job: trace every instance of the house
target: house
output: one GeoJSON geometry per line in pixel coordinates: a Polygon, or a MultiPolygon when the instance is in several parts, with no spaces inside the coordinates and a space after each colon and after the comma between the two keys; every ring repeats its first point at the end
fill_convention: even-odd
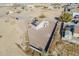
{"type": "Polygon", "coordinates": [[[48,21],[39,21],[36,19],[34,19],[31,23],[31,27],[35,29],[35,30],[39,30],[40,29],[48,26],[48,21]]]}
{"type": "Polygon", "coordinates": [[[79,4],[78,3],[74,3],[73,5],[73,3],[69,3],[69,4],[64,5],[64,11],[66,12],[73,13],[74,11],[78,11],[77,7],[78,8],[79,8],[79,4]]]}
{"type": "MultiPolygon", "coordinates": [[[[47,52],[51,43],[52,40],[53,42],[53,39],[56,27],[57,27],[57,22],[58,24],[57,20],[53,20],[55,21],[51,21],[48,26],[45,26],[46,25],[42,24],[42,27],[44,26],[45,28],[39,28],[41,29],[39,30],[35,30],[36,28],[35,29],[31,27],[31,28],[28,29],[29,41],[30,48],[31,48],[36,51],[38,52],[42,52],[43,51],[47,52]]],[[[38,24],[39,24],[37,20],[32,22],[35,24],[32,24],[32,26],[38,26],[38,24]],[[35,22],[37,21],[37,23],[34,23],[35,22]]],[[[44,21],[42,23],[46,23],[44,21]]]]}
{"type": "Polygon", "coordinates": [[[72,39],[72,32],[70,30],[66,30],[65,32],[65,36],[64,37],[69,40],[70,39],[72,39]]]}
{"type": "Polygon", "coordinates": [[[77,38],[79,38],[79,25],[75,25],[74,32],[73,36],[77,38]]]}
{"type": "Polygon", "coordinates": [[[71,3],[71,6],[74,8],[78,8],[79,6],[79,4],[77,3],[73,3],[75,4],[71,3]]]}
{"type": "Polygon", "coordinates": [[[72,37],[74,30],[74,25],[65,25],[63,31],[63,37],[66,39],[72,39],[72,37]]]}
{"type": "Polygon", "coordinates": [[[73,18],[77,19],[78,17],[79,19],[79,13],[77,12],[73,12],[73,18]]]}
{"type": "Polygon", "coordinates": [[[62,37],[62,41],[63,40],[74,43],[79,44],[79,25],[77,24],[65,24],[64,26],[64,30],[63,28],[64,32],[63,32],[64,36],[62,37]]]}
{"type": "Polygon", "coordinates": [[[73,15],[72,22],[72,23],[77,24],[79,23],[79,12],[73,12],[73,13],[72,17],[73,15]]]}

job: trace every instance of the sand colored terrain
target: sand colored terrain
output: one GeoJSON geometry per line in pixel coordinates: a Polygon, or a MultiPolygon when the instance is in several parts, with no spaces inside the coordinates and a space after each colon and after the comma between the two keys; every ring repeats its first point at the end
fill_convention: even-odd
{"type": "Polygon", "coordinates": [[[0,36],[2,36],[0,39],[0,55],[25,55],[25,53],[23,53],[23,51],[19,48],[18,48],[16,44],[16,40],[17,40],[21,39],[19,38],[20,36],[18,32],[9,24],[4,22],[0,22],[0,36]]]}
{"type": "Polygon", "coordinates": [[[19,55],[24,56],[29,54],[25,54],[16,44],[16,42],[20,42],[19,43],[23,41],[20,41],[24,39],[23,36],[23,35],[27,30],[28,22],[29,24],[34,17],[38,17],[39,15],[44,14],[46,16],[46,20],[51,21],[53,20],[55,16],[59,16],[60,15],[62,10],[57,10],[59,11],[52,9],[54,10],[50,10],[46,9],[47,10],[39,8],[35,8],[31,9],[32,8],[25,9],[21,9],[21,11],[20,9],[21,13],[15,13],[17,12],[13,13],[12,13],[8,15],[6,15],[6,12],[10,10],[15,10],[15,11],[18,9],[14,9],[11,7],[1,7],[0,10],[0,55],[8,55],[12,56],[10,55],[15,56],[13,55],[18,56],[19,55]],[[20,20],[16,20],[16,17],[20,18],[18,19],[20,20]]]}

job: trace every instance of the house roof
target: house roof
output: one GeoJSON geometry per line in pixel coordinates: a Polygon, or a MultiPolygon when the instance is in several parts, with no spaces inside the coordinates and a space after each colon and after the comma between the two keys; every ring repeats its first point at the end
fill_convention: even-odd
{"type": "Polygon", "coordinates": [[[72,12],[78,12],[79,14],[79,8],[76,8],[72,9],[72,12]]]}
{"type": "Polygon", "coordinates": [[[56,30],[54,29],[57,21],[52,21],[54,22],[50,22],[48,26],[45,28],[43,28],[37,31],[32,28],[31,27],[28,31],[29,37],[29,44],[39,49],[46,50],[46,52],[49,47],[52,37],[51,35],[52,35],[51,33],[53,33],[53,30],[56,30]],[[51,40],[50,37],[50,35],[51,36],[51,40]]]}
{"type": "Polygon", "coordinates": [[[75,33],[79,33],[79,25],[75,25],[74,32],[75,33]]]}
{"type": "Polygon", "coordinates": [[[73,17],[77,15],[79,15],[79,12],[73,12],[73,17]]]}
{"type": "Polygon", "coordinates": [[[64,29],[68,24],[69,28],[72,28],[74,25],[74,33],[79,33],[79,24],[68,23],[64,23],[64,29]]]}

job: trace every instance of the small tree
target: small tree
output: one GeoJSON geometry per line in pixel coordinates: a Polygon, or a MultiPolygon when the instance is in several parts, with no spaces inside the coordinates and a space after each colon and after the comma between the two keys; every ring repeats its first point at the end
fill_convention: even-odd
{"type": "Polygon", "coordinates": [[[60,18],[60,21],[63,22],[68,22],[72,20],[72,15],[68,13],[64,12],[66,13],[62,13],[59,18],[60,18]]]}
{"type": "Polygon", "coordinates": [[[41,18],[45,18],[47,17],[43,14],[42,14],[38,17],[41,18]]]}
{"type": "Polygon", "coordinates": [[[63,31],[64,22],[68,22],[72,20],[72,15],[68,13],[64,12],[66,13],[62,13],[59,18],[59,19],[62,23],[61,24],[60,33],[62,39],[63,31]]]}

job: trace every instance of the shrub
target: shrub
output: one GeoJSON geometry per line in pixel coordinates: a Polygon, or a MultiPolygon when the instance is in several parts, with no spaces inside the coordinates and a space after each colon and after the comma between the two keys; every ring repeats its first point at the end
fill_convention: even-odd
{"type": "Polygon", "coordinates": [[[72,20],[72,15],[68,13],[64,13],[60,16],[60,20],[64,22],[68,22],[72,20]]]}
{"type": "Polygon", "coordinates": [[[0,38],[2,38],[2,35],[0,35],[0,38]]]}
{"type": "Polygon", "coordinates": [[[45,18],[47,17],[43,14],[38,17],[40,18],[45,18]]]}
{"type": "Polygon", "coordinates": [[[45,6],[42,8],[46,9],[49,7],[45,6]]]}

